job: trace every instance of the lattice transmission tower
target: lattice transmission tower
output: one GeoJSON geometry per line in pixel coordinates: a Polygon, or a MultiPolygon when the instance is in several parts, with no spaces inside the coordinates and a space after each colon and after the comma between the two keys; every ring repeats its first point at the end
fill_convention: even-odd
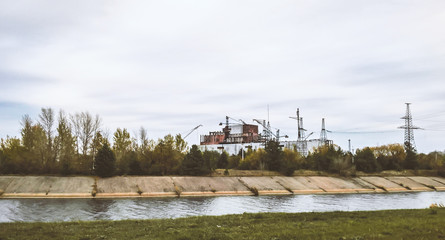
{"type": "Polygon", "coordinates": [[[416,152],[416,148],[414,139],[414,135],[413,130],[417,129],[421,129],[421,128],[414,126],[412,122],[412,116],[409,107],[411,103],[406,103],[406,115],[400,118],[405,120],[405,125],[398,128],[405,129],[404,136],[404,144],[406,149],[411,151],[416,152]]]}

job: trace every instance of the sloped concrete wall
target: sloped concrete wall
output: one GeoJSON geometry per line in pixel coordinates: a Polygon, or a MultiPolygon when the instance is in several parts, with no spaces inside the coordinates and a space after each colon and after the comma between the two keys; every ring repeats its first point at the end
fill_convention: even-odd
{"type": "Polygon", "coordinates": [[[206,177],[170,176],[118,177],[106,178],[84,177],[60,177],[38,176],[0,176],[0,198],[61,198],[65,197],[72,198],[80,198],[135,197],[164,197],[197,196],[240,195],[295,194],[322,194],[355,193],[402,192],[427,191],[445,191],[445,179],[438,177],[423,177],[419,176],[405,177],[368,177],[346,178],[315,176],[297,176],[293,177],[277,176],[249,177],[206,177]]]}
{"type": "Polygon", "coordinates": [[[91,197],[94,183],[94,178],[90,177],[60,177],[38,176],[27,176],[23,177],[17,176],[0,176],[0,187],[4,187],[3,193],[1,197],[23,197],[27,198],[40,197],[63,197],[80,198],[91,197]]]}

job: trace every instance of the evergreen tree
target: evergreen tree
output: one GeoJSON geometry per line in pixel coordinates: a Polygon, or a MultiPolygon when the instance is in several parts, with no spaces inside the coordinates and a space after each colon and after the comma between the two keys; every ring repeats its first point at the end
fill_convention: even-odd
{"type": "Polygon", "coordinates": [[[205,166],[203,156],[201,152],[198,148],[197,145],[193,145],[189,153],[186,154],[182,163],[182,173],[186,175],[195,175],[193,176],[208,174],[211,170],[205,166]]]}
{"type": "Polygon", "coordinates": [[[356,168],[358,171],[371,172],[375,172],[380,171],[380,166],[379,166],[372,150],[368,147],[365,148],[361,150],[357,150],[355,158],[356,168]]]}
{"type": "Polygon", "coordinates": [[[223,152],[220,156],[217,163],[217,168],[222,169],[226,169],[228,166],[228,159],[229,157],[227,153],[225,152],[223,152]]]}
{"type": "Polygon", "coordinates": [[[213,170],[217,168],[218,158],[219,160],[220,155],[221,154],[216,151],[211,151],[205,150],[203,153],[204,163],[207,168],[213,170]]]}
{"type": "Polygon", "coordinates": [[[115,156],[113,152],[109,146],[107,142],[98,150],[95,160],[95,171],[98,176],[103,177],[110,177],[114,175],[115,169],[115,164],[116,160],[115,156]]]}
{"type": "Polygon", "coordinates": [[[413,150],[407,149],[406,153],[406,157],[404,163],[405,170],[406,169],[417,169],[418,166],[417,155],[413,150]]]}
{"type": "Polygon", "coordinates": [[[269,170],[275,171],[279,171],[281,167],[282,155],[282,151],[279,145],[279,142],[275,141],[268,141],[266,144],[265,148],[267,159],[267,166],[269,170]]]}
{"type": "Polygon", "coordinates": [[[125,155],[125,161],[129,163],[129,172],[127,172],[131,175],[141,175],[143,174],[143,170],[142,172],[140,161],[139,161],[137,153],[135,151],[131,151],[125,155]]]}

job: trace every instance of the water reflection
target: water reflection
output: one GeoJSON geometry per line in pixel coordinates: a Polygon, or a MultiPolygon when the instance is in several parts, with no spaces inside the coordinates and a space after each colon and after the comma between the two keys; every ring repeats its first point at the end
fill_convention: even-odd
{"type": "Polygon", "coordinates": [[[64,221],[87,220],[110,220],[133,219],[173,218],[204,215],[217,215],[262,212],[301,212],[324,211],[343,211],[399,209],[407,209],[426,208],[433,203],[445,203],[445,192],[423,192],[419,193],[368,194],[313,195],[260,196],[259,197],[245,196],[203,197],[175,198],[145,198],[123,199],[0,199],[0,222],[29,221],[64,221]]]}

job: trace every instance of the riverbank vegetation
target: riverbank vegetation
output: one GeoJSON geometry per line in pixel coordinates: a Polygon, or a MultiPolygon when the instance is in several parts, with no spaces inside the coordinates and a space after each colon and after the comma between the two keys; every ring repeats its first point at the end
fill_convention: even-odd
{"type": "Polygon", "coordinates": [[[410,210],[400,210],[365,212],[335,212],[313,213],[264,213],[217,216],[205,216],[176,219],[144,220],[107,221],[79,222],[39,223],[0,223],[0,239],[112,239],[251,239],[443,239],[445,235],[445,209],[433,205],[432,209],[410,210]]]}
{"type": "Polygon", "coordinates": [[[308,156],[303,156],[294,149],[282,149],[277,141],[268,141],[263,149],[245,151],[231,156],[224,152],[212,151],[202,151],[196,146],[188,147],[186,142],[181,135],[168,135],[156,141],[148,138],[147,130],[141,127],[137,137],[131,136],[127,129],[121,128],[116,129],[112,136],[102,130],[102,122],[99,116],[93,116],[87,112],[72,114],[67,114],[62,111],[56,114],[52,108],[43,108],[36,122],[26,115],[21,119],[21,137],[8,137],[0,141],[0,174],[46,174],[69,175],[96,175],[105,177],[119,175],[209,175],[216,169],[259,170],[267,170],[279,172],[285,175],[292,175],[295,171],[301,169],[327,172],[347,176],[354,176],[357,171],[372,173],[388,170],[401,171],[405,169],[417,170],[422,169],[436,171],[440,176],[445,176],[445,154],[441,152],[434,152],[427,154],[418,154],[411,150],[410,146],[395,144],[359,149],[354,153],[344,151],[336,145],[324,145],[309,152],[308,156]]]}

